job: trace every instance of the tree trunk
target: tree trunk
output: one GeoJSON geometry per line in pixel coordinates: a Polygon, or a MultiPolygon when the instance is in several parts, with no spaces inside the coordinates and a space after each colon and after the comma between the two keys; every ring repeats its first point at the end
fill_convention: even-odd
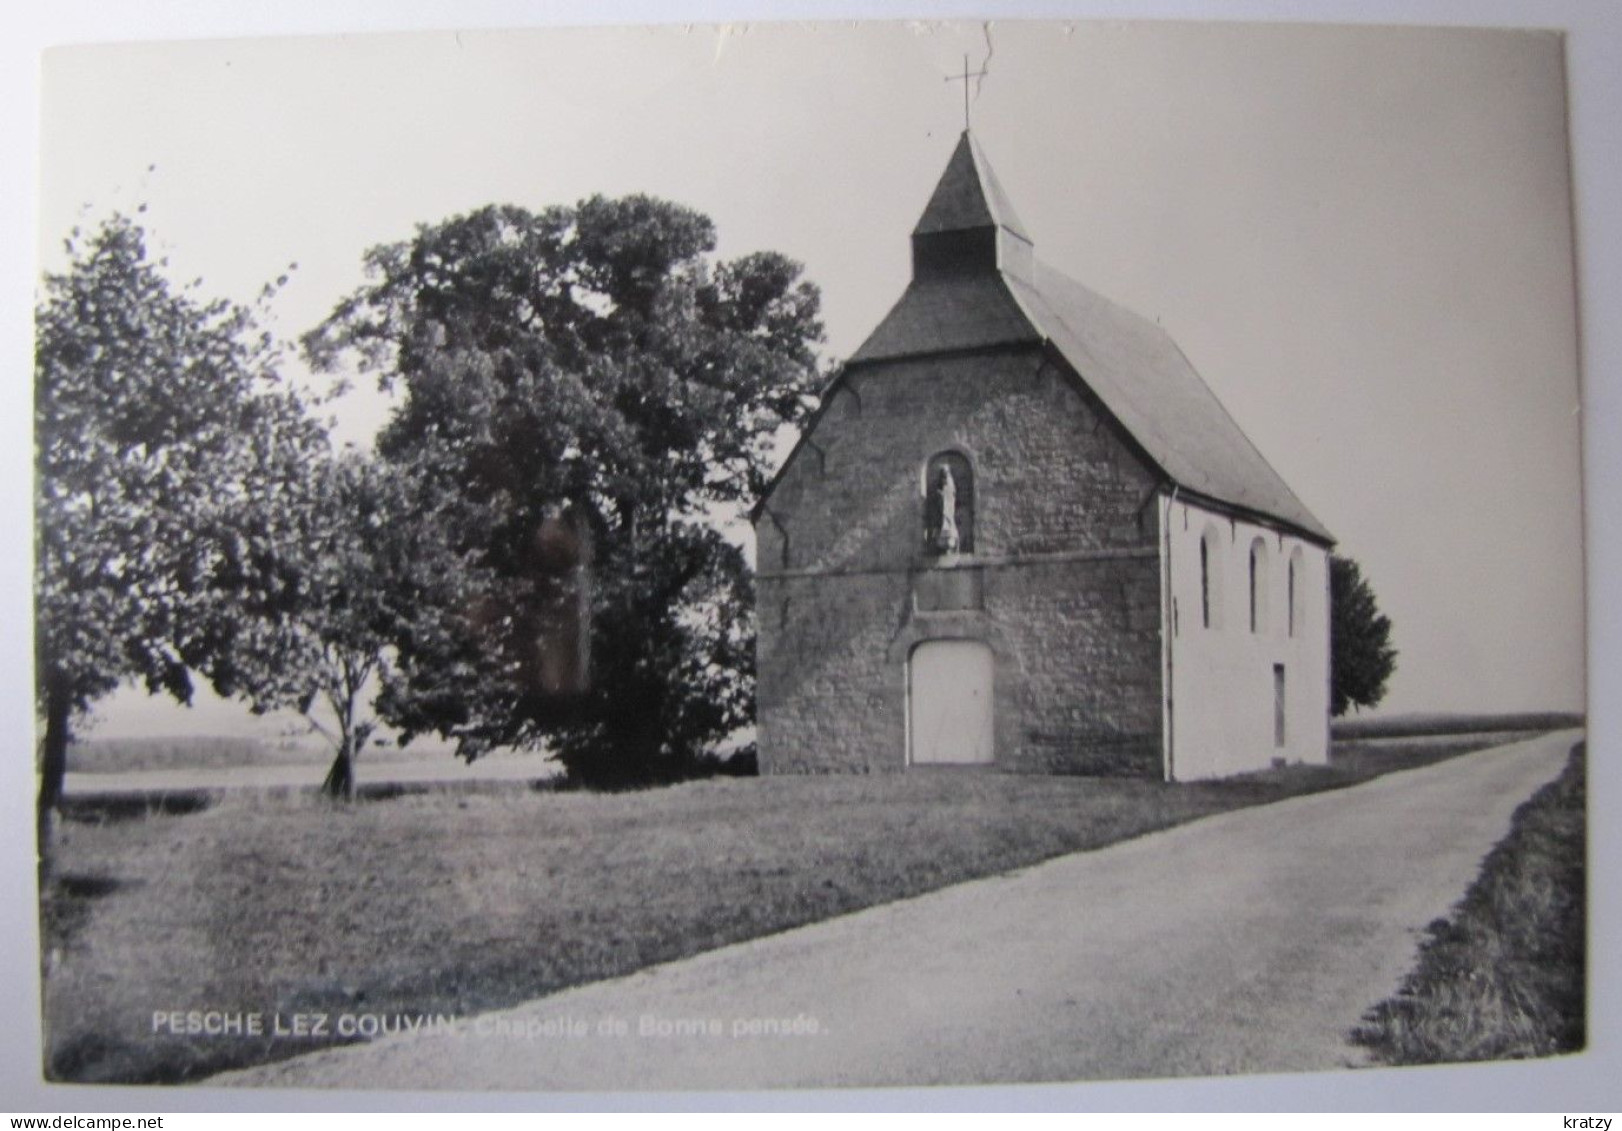
{"type": "Polygon", "coordinates": [[[341,742],[336,757],[322,785],[322,793],[329,798],[347,801],[354,800],[354,754],[352,740],[347,734],[341,742]]]}
{"type": "Polygon", "coordinates": [[[37,799],[36,830],[40,869],[42,881],[49,872],[52,823],[63,793],[72,708],[72,699],[66,678],[55,674],[47,677],[46,720],[41,763],[41,775],[37,799]]]}

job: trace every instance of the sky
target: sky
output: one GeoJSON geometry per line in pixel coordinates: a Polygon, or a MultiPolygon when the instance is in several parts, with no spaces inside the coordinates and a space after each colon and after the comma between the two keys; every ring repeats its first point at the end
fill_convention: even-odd
{"type": "MultiPolygon", "coordinates": [[[[360,282],[363,250],[491,201],[537,206],[642,191],[697,207],[715,220],[723,257],[770,247],[796,258],[824,292],[828,359],[850,354],[906,286],[909,233],[963,126],[962,86],[945,78],[964,64],[989,71],[972,92],[972,126],[1043,259],[1167,328],[1257,446],[1364,569],[1392,623],[1400,660],[1382,711],[1582,708],[1583,589],[1577,336],[1564,76],[1558,35],[1510,31],[1145,23],[847,24],[439,33],[74,47],[44,57],[39,239],[42,264],[59,266],[61,236],[114,210],[138,209],[178,280],[202,277],[205,292],[244,301],[296,261],[272,328],[296,337],[360,282]]],[[[188,714],[132,690],[97,708],[101,735],[224,727],[242,712],[203,702],[188,714]]],[[[388,406],[367,388],[344,404],[338,435],[365,444],[388,406]]]]}
{"type": "MultiPolygon", "coordinates": [[[[1218,27],[1202,52],[1196,29],[1123,25],[1124,17],[1567,27],[1579,250],[1592,671],[1590,779],[1597,797],[1614,796],[1618,617],[1618,537],[1609,526],[1622,483],[1622,156],[1622,12],[1607,0],[936,0],[888,5],[894,15],[998,15],[992,71],[975,106],[977,133],[1044,257],[1100,291],[1163,321],[1263,451],[1374,578],[1404,653],[1393,703],[1467,705],[1503,690],[1506,708],[1571,687],[1569,497],[1562,464],[1570,379],[1554,358],[1568,339],[1542,304],[1480,300],[1512,275],[1544,279],[1526,292],[1552,301],[1551,170],[1537,155],[1566,132],[1554,124],[1546,51],[1472,33],[1389,38],[1368,28],[1291,61],[1293,28],[1218,27]],[[1012,67],[1012,16],[1095,16],[1057,43],[1093,46],[1060,75],[1012,67]],[[1438,265],[1419,254],[1450,235],[1438,265]],[[1149,51],[1154,31],[1182,43],[1149,51]]],[[[357,281],[361,248],[496,196],[536,205],[596,191],[660,191],[712,212],[728,251],[767,245],[798,255],[826,290],[831,352],[851,350],[905,283],[906,236],[960,129],[961,100],[940,78],[978,48],[976,33],[893,36],[880,47],[760,54],[755,88],[715,86],[748,55],[706,39],[680,68],[620,49],[579,66],[560,48],[543,60],[457,68],[451,50],[389,75],[366,40],[303,43],[300,65],[239,70],[194,45],[205,72],[177,75],[158,55],[143,75],[101,53],[100,103],[78,113],[82,144],[55,139],[73,117],[58,103],[41,112],[52,44],[642,20],[743,20],[876,15],[873,0],[283,0],[62,0],[0,9],[0,349],[8,364],[0,396],[0,503],[15,533],[0,556],[0,665],[14,691],[0,699],[0,726],[13,745],[1,798],[3,950],[0,1092],[37,1107],[151,1106],[133,1091],[48,1088],[39,1082],[29,750],[33,725],[29,653],[30,313],[39,250],[76,218],[150,199],[153,228],[220,293],[246,298],[296,257],[302,265],[284,296],[280,328],[296,334],[357,281]],[[747,90],[783,91],[757,104],[747,90]]],[[[1622,932],[1622,903],[1594,885],[1591,1053],[1538,1063],[1047,1088],[745,1097],[752,1107],[1084,1107],[1090,1110],[1502,1110],[1613,1105],[1622,998],[1612,943],[1622,932]]],[[[297,1108],[624,1106],[626,1097],[224,1094],[196,1089],[162,1096],[169,1109],[297,1108]]],[[[1594,821],[1589,852],[1601,877],[1622,850],[1614,822],[1594,821]]],[[[666,1095],[633,1101],[687,1109],[728,1099],[666,1095]]]]}

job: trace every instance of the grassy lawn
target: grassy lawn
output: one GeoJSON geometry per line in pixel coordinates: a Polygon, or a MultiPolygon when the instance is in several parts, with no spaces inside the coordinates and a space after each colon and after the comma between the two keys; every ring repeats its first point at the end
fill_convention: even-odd
{"type": "Polygon", "coordinates": [[[1562,775],[1517,810],[1510,835],[1489,855],[1478,878],[1451,919],[1432,923],[1416,969],[1408,976],[1398,996],[1377,1006],[1354,1036],[1384,1064],[1426,1064],[1546,1056],[1580,1050],[1585,1042],[1585,796],[1584,747],[1579,743],[1562,775]]]}
{"type": "Polygon", "coordinates": [[[1220,782],[1168,786],[1155,782],[943,772],[869,777],[718,779],[635,793],[595,794],[504,787],[416,792],[336,807],[304,794],[234,791],[198,808],[80,808],[59,826],[54,875],[43,897],[48,1075],[55,1080],[172,1082],[307,1051],[324,1040],[154,1036],[154,1011],[191,1010],[469,1014],[864,907],[1110,843],[1222,811],[1336,787],[1491,745],[1491,739],[1431,740],[1405,745],[1388,741],[1338,745],[1331,766],[1286,768],[1220,782]]]}

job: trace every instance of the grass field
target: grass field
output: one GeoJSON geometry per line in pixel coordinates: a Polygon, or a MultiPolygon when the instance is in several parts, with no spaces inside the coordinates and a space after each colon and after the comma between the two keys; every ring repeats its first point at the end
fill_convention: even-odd
{"type": "Polygon", "coordinates": [[[1354,1037],[1385,1064],[1428,1064],[1547,1056],[1581,1050],[1585,1041],[1585,888],[1586,802],[1584,748],[1579,743],[1562,775],[1517,810],[1510,835],[1488,856],[1480,876],[1450,919],[1432,923],[1416,969],[1407,977],[1398,996],[1375,1007],[1354,1037]]]}
{"type": "MultiPolygon", "coordinates": [[[[187,735],[152,737],[90,737],[69,746],[68,769],[73,772],[116,773],[169,770],[309,765],[319,774],[333,758],[332,746],[322,737],[312,733],[291,733],[276,737],[187,735]]],[[[1341,719],[1332,724],[1336,740],[1369,740],[1421,737],[1456,737],[1551,730],[1582,725],[1581,715],[1545,712],[1501,715],[1411,714],[1369,719],[1341,719]]],[[[450,744],[430,737],[419,738],[404,749],[386,739],[372,742],[361,757],[369,764],[453,757],[450,744]]],[[[538,778],[556,773],[556,765],[535,754],[538,778]]]]}
{"type": "MultiPolygon", "coordinates": [[[[314,733],[276,737],[185,735],[154,737],[92,737],[69,745],[67,768],[70,772],[113,773],[186,769],[218,769],[242,767],[308,765],[315,771],[315,780],[320,781],[320,770],[332,761],[334,749],[326,739],[314,733]]],[[[374,742],[361,755],[367,762],[388,762],[452,756],[449,744],[433,739],[419,739],[403,749],[392,741],[374,742]]]]}
{"type": "Polygon", "coordinates": [[[1434,736],[1457,736],[1477,734],[1510,734],[1520,732],[1542,732],[1583,726],[1584,715],[1567,712],[1532,712],[1497,714],[1415,713],[1373,718],[1345,718],[1334,720],[1330,726],[1335,741],[1348,740],[1434,736]]]}
{"type": "Polygon", "coordinates": [[[309,796],[236,791],[192,811],[81,807],[59,826],[53,877],[43,897],[48,1075],[56,1080],[172,1082],[306,1051],[322,1041],[257,1038],[184,1038],[152,1034],[154,1012],[193,1009],[276,1012],[473,1013],[860,908],[1110,843],[1221,811],[1357,783],[1388,770],[1426,763],[1492,744],[1478,740],[1339,744],[1331,766],[1291,767],[1221,782],[1169,786],[1153,782],[944,772],[870,777],[719,779],[642,792],[609,795],[539,790],[432,791],[335,807],[309,796]]]}

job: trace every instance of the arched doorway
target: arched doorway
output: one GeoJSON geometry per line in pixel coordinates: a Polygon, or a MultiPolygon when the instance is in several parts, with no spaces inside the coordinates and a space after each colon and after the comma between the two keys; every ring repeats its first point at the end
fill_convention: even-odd
{"type": "Polygon", "coordinates": [[[908,677],[909,713],[908,724],[910,764],[988,764],[994,761],[993,734],[993,653],[987,644],[974,640],[950,639],[923,641],[910,653],[908,677]]]}

